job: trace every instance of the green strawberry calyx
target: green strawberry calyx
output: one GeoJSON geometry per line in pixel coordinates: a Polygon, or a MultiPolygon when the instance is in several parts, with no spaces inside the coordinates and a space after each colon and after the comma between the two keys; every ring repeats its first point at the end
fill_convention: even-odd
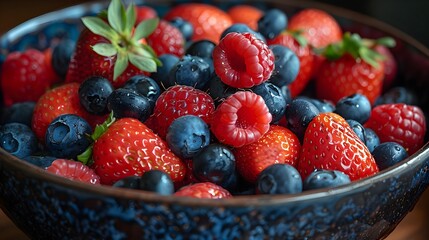
{"type": "Polygon", "coordinates": [[[292,36],[298,43],[301,47],[306,47],[308,44],[308,42],[304,35],[302,30],[289,30],[289,29],[285,31],[292,36]]]}
{"type": "Polygon", "coordinates": [[[92,161],[93,144],[99,137],[105,133],[110,126],[116,121],[113,111],[112,111],[107,118],[103,123],[96,126],[92,135],[89,136],[92,142],[92,143],[84,152],[77,156],[77,160],[81,162],[86,165],[90,165],[92,161]]]}
{"type": "Polygon", "coordinates": [[[361,59],[370,65],[377,68],[379,67],[379,61],[385,60],[384,59],[383,55],[374,50],[374,46],[380,45],[388,47],[394,47],[396,43],[394,39],[389,37],[385,37],[377,39],[371,39],[361,38],[359,34],[347,32],[343,35],[342,41],[330,44],[323,48],[318,49],[314,49],[315,52],[325,57],[330,60],[335,60],[341,58],[345,53],[349,54],[356,59],[360,58],[361,59]]]}
{"type": "Polygon", "coordinates": [[[82,22],[90,31],[107,39],[111,43],[99,43],[92,46],[92,49],[101,56],[110,57],[116,56],[116,60],[113,75],[114,80],[124,72],[130,63],[142,71],[151,72],[155,72],[161,63],[157,57],[155,52],[149,45],[141,43],[141,39],[148,37],[156,28],[159,22],[158,18],[147,19],[141,22],[135,27],[136,21],[136,10],[134,4],[130,4],[126,9],[120,0],[112,0],[109,5],[107,11],[107,23],[104,17],[96,16],[88,16],[82,18],[82,22]]]}

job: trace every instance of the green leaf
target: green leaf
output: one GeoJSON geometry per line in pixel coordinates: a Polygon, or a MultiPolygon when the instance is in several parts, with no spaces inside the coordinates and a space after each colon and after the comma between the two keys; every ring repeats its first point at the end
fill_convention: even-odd
{"type": "Polygon", "coordinates": [[[376,40],[376,44],[385,46],[391,48],[396,46],[396,42],[393,38],[389,37],[382,37],[384,38],[380,38],[376,40]]]}
{"type": "Polygon", "coordinates": [[[143,71],[150,72],[156,72],[157,68],[157,64],[155,60],[152,58],[147,58],[134,54],[129,54],[129,59],[132,64],[138,68],[143,71]]]}
{"type": "Polygon", "coordinates": [[[288,31],[292,36],[298,43],[299,45],[303,47],[307,46],[308,42],[304,35],[303,35],[301,30],[288,30],[288,31]]]}
{"type": "Polygon", "coordinates": [[[153,57],[156,57],[157,55],[153,49],[150,45],[147,45],[143,44],[142,46],[144,50],[148,51],[153,57]]]}
{"type": "Polygon", "coordinates": [[[116,80],[118,76],[119,76],[124,72],[128,65],[128,55],[125,53],[119,52],[117,56],[117,59],[115,63],[114,69],[114,73],[113,80],[116,80]]]}
{"type": "Polygon", "coordinates": [[[381,55],[378,53],[368,48],[362,48],[359,50],[359,54],[360,56],[365,62],[374,67],[377,68],[379,67],[379,63],[377,61],[381,55]]]}
{"type": "Polygon", "coordinates": [[[157,27],[159,22],[159,18],[151,18],[153,19],[148,19],[143,21],[138,24],[135,30],[133,38],[134,41],[137,41],[150,35],[157,27]]]}
{"type": "Polygon", "coordinates": [[[126,13],[127,19],[125,27],[125,32],[131,32],[136,22],[136,11],[135,6],[134,4],[130,4],[127,9],[126,13]]]}
{"type": "Polygon", "coordinates": [[[83,17],[82,20],[83,24],[92,32],[95,34],[102,36],[110,40],[111,41],[118,38],[119,37],[117,33],[104,21],[101,19],[97,17],[90,16],[88,17],[83,17]]]}
{"type": "Polygon", "coordinates": [[[336,44],[329,44],[324,50],[323,54],[326,58],[330,60],[334,60],[340,58],[344,53],[344,48],[342,44],[340,43],[336,44]]]}
{"type": "Polygon", "coordinates": [[[120,0],[112,0],[108,8],[108,21],[110,25],[111,25],[113,29],[120,33],[123,33],[125,29],[126,19],[126,14],[123,6],[120,0]]]}
{"type": "Polygon", "coordinates": [[[92,45],[93,50],[98,54],[102,56],[109,57],[113,56],[117,54],[117,50],[113,44],[105,43],[99,43],[93,46],[92,45]]]}
{"type": "Polygon", "coordinates": [[[89,165],[92,160],[93,146],[93,144],[91,144],[85,151],[77,156],[77,160],[81,162],[86,165],[89,165]]]}

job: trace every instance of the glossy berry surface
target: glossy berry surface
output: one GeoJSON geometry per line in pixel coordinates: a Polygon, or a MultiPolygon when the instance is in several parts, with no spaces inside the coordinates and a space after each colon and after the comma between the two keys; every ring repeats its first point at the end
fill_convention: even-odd
{"type": "Polygon", "coordinates": [[[205,147],[210,144],[210,131],[208,125],[200,117],[193,115],[186,115],[175,119],[168,128],[166,137],[166,141],[171,150],[179,157],[183,159],[191,158],[205,147]]]}
{"type": "Polygon", "coordinates": [[[366,130],[364,126],[362,124],[355,120],[349,119],[350,120],[346,120],[349,125],[355,133],[363,143],[366,143],[366,130]]]}
{"type": "Polygon", "coordinates": [[[234,32],[239,33],[243,33],[248,32],[253,34],[254,36],[262,41],[266,42],[266,40],[264,36],[260,33],[251,29],[248,25],[241,23],[237,23],[233,24],[227,28],[225,30],[221,35],[221,39],[225,37],[228,33],[234,32]]]}
{"type": "Polygon", "coordinates": [[[311,120],[319,114],[319,111],[309,100],[297,98],[292,101],[286,108],[285,115],[288,122],[288,126],[290,130],[294,132],[300,140],[302,140],[306,129],[311,120]]]}
{"type": "Polygon", "coordinates": [[[329,112],[334,112],[335,110],[335,106],[332,102],[325,100],[304,96],[299,96],[296,98],[303,99],[304,99],[310,102],[318,109],[320,113],[329,112]]]}
{"type": "Polygon", "coordinates": [[[400,162],[408,157],[408,154],[405,148],[399,144],[395,142],[385,142],[375,147],[372,153],[377,164],[380,170],[383,170],[392,166],[395,164],[400,162]]]}
{"type": "Polygon", "coordinates": [[[152,112],[152,108],[149,100],[145,97],[128,88],[118,88],[112,92],[109,96],[107,100],[107,107],[109,111],[113,111],[116,118],[121,118],[130,117],[135,118],[143,122],[148,119],[152,112]]]}
{"type": "Polygon", "coordinates": [[[199,181],[204,182],[208,181],[219,185],[225,188],[228,188],[230,183],[229,181],[235,173],[235,157],[230,148],[222,144],[215,143],[209,145],[204,148],[192,158],[192,170],[193,174],[199,181]]]}
{"type": "Polygon", "coordinates": [[[113,186],[111,187],[123,188],[132,189],[136,189],[136,190],[140,189],[140,184],[141,176],[130,176],[122,178],[111,185],[113,186]]]}
{"type": "Polygon", "coordinates": [[[47,171],[66,178],[72,180],[93,184],[100,184],[100,179],[98,175],[94,173],[94,171],[89,167],[77,161],[65,159],[58,159],[52,162],[51,166],[47,167],[46,170],[47,171]]]}
{"type": "Polygon", "coordinates": [[[416,93],[407,88],[398,86],[400,87],[395,87],[388,90],[383,94],[376,100],[375,105],[389,104],[396,103],[402,103],[410,105],[415,105],[419,102],[418,101],[416,93]]]}
{"type": "Polygon", "coordinates": [[[210,81],[209,84],[209,90],[208,92],[213,99],[216,105],[218,105],[228,97],[238,91],[238,89],[230,86],[222,82],[220,78],[216,75],[214,75],[210,81]]]}
{"type": "Polygon", "coordinates": [[[65,38],[67,39],[63,39],[53,48],[51,62],[53,69],[62,79],[65,79],[69,65],[76,43],[74,40],[69,39],[65,38]]]}
{"type": "Polygon", "coordinates": [[[286,47],[282,45],[270,45],[269,47],[272,51],[274,55],[275,59],[275,68],[269,81],[277,86],[281,87],[282,86],[291,84],[296,78],[299,72],[300,68],[300,63],[299,59],[293,51],[286,47]]]}
{"type": "Polygon", "coordinates": [[[286,14],[282,11],[278,9],[271,9],[267,11],[263,14],[263,15],[258,21],[258,30],[262,35],[268,39],[272,39],[279,35],[281,32],[287,28],[288,20],[286,14]]]}
{"type": "Polygon", "coordinates": [[[47,130],[45,138],[45,143],[47,148],[51,155],[60,158],[72,159],[76,158],[78,154],[82,153],[91,143],[89,137],[92,133],[92,129],[87,121],[80,117],[76,115],[72,114],[65,114],[59,116],[50,123],[47,130]]]}
{"type": "Polygon", "coordinates": [[[377,134],[370,128],[365,128],[365,144],[370,152],[372,153],[375,148],[376,147],[380,144],[380,140],[377,134]]]}
{"type": "Polygon", "coordinates": [[[210,182],[200,182],[202,183],[197,183],[185,186],[181,188],[174,193],[175,196],[188,197],[199,198],[216,199],[231,198],[232,196],[230,192],[220,186],[210,182]]]}
{"type": "Polygon", "coordinates": [[[335,187],[347,184],[351,182],[349,176],[340,171],[334,170],[317,170],[313,172],[303,181],[303,190],[307,190],[318,189],[322,188],[335,187]]]}
{"type": "Polygon", "coordinates": [[[160,21],[156,28],[147,38],[147,42],[153,49],[157,55],[168,54],[173,54],[179,57],[183,56],[185,50],[184,47],[185,40],[182,33],[179,29],[169,22],[165,20],[160,20],[160,21]]]}
{"type": "Polygon", "coordinates": [[[205,40],[201,40],[193,42],[190,45],[186,50],[186,54],[189,55],[195,56],[205,59],[203,58],[207,58],[211,59],[212,57],[213,49],[215,48],[216,44],[213,42],[209,40],[203,39],[205,40]]]}
{"type": "Polygon", "coordinates": [[[251,91],[257,94],[263,98],[268,108],[270,113],[272,116],[272,123],[276,123],[284,116],[286,108],[286,100],[283,95],[281,91],[277,86],[273,84],[268,82],[263,83],[252,88],[251,87],[251,91]]]}
{"type": "Polygon", "coordinates": [[[166,87],[177,85],[185,85],[193,87],[197,89],[204,90],[208,88],[208,84],[211,77],[211,71],[209,63],[203,59],[197,56],[186,55],[181,58],[171,70],[170,72],[168,84],[166,87]]]}
{"type": "Polygon", "coordinates": [[[151,112],[155,105],[155,103],[161,93],[161,90],[159,86],[156,82],[156,81],[149,77],[144,75],[136,75],[132,77],[124,84],[123,88],[128,89],[134,90],[135,92],[144,97],[148,100],[151,106],[151,112]]]}
{"type": "Polygon", "coordinates": [[[169,74],[171,70],[176,64],[179,60],[180,58],[173,54],[163,54],[159,56],[159,60],[162,64],[161,66],[157,66],[157,71],[151,74],[151,78],[155,80],[163,91],[168,85],[169,74]]]}
{"type": "Polygon", "coordinates": [[[2,108],[1,120],[1,124],[3,124],[15,122],[24,124],[28,126],[31,126],[32,115],[35,107],[35,102],[29,101],[31,102],[24,102],[16,103],[12,105],[3,109],[2,108]]]}
{"type": "Polygon", "coordinates": [[[7,123],[7,124],[0,126],[0,147],[6,151],[19,158],[20,158],[32,155],[37,149],[38,143],[35,135],[29,126],[21,123],[7,123]]]}
{"type": "Polygon", "coordinates": [[[300,175],[298,171],[292,166],[288,164],[275,164],[268,167],[262,171],[257,180],[256,187],[257,185],[257,194],[294,194],[302,192],[302,180],[300,175]]]}
{"type": "Polygon", "coordinates": [[[151,170],[146,172],[141,176],[140,183],[140,189],[143,190],[153,192],[162,195],[170,195],[174,193],[174,185],[172,180],[168,174],[162,171],[158,170],[151,170]]]}
{"type": "Polygon", "coordinates": [[[363,125],[368,119],[371,113],[371,104],[367,97],[361,94],[354,94],[340,99],[336,104],[334,112],[338,114],[347,120],[350,119],[357,121],[363,125]]]}
{"type": "Polygon", "coordinates": [[[178,17],[174,18],[169,21],[171,25],[177,28],[181,32],[183,36],[186,41],[190,41],[193,35],[194,31],[194,29],[191,23],[187,21],[182,18],[178,17]]]}
{"type": "Polygon", "coordinates": [[[112,85],[108,79],[103,77],[95,76],[87,79],[80,84],[78,92],[81,105],[89,112],[94,114],[101,115],[108,113],[107,104],[107,100],[109,96],[113,91],[114,89],[112,85]]]}

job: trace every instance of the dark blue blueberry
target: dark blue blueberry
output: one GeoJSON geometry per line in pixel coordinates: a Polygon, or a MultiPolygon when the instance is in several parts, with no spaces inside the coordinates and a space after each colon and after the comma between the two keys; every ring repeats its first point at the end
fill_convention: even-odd
{"type": "Polygon", "coordinates": [[[119,188],[136,189],[140,189],[140,182],[141,176],[127,176],[129,177],[125,177],[115,182],[112,186],[115,187],[119,188]]]}
{"type": "Polygon", "coordinates": [[[151,74],[151,78],[155,80],[158,84],[158,85],[164,89],[168,88],[168,81],[170,72],[173,67],[178,63],[179,59],[180,58],[175,55],[171,54],[163,54],[159,56],[159,59],[162,64],[162,65],[157,67],[157,71],[151,74]]]}
{"type": "Polygon", "coordinates": [[[72,55],[74,52],[75,44],[76,44],[73,40],[67,39],[62,39],[58,44],[54,46],[52,53],[51,63],[54,70],[62,79],[65,79],[68,69],[69,65],[72,55]]]}
{"type": "Polygon", "coordinates": [[[279,9],[271,9],[267,11],[266,11],[264,15],[258,20],[258,30],[264,37],[268,39],[272,39],[279,35],[281,32],[287,28],[288,21],[287,17],[285,13],[279,9]]]}
{"type": "Polygon", "coordinates": [[[92,129],[88,122],[79,116],[74,114],[63,114],[54,119],[49,125],[47,129],[45,137],[45,141],[46,147],[50,154],[52,156],[60,158],[75,159],[80,153],[84,152],[91,143],[89,136],[92,134],[92,129]]]}
{"type": "Polygon", "coordinates": [[[375,105],[389,104],[392,103],[403,103],[411,105],[416,105],[418,102],[418,98],[416,94],[416,93],[409,89],[404,87],[395,87],[390,89],[377,99],[375,105]]]}
{"type": "Polygon", "coordinates": [[[286,102],[286,106],[287,105],[291,103],[293,98],[292,97],[291,92],[288,86],[286,85],[281,87],[280,88],[280,89],[284,98],[286,102]]]}
{"type": "Polygon", "coordinates": [[[222,82],[220,78],[215,74],[210,81],[209,86],[209,90],[208,92],[215,102],[216,106],[228,97],[238,91],[237,90],[237,89],[230,86],[222,82]]]}
{"type": "Polygon", "coordinates": [[[205,59],[205,58],[209,59],[213,59],[212,58],[213,49],[215,48],[216,44],[209,40],[202,39],[204,40],[199,40],[191,43],[189,47],[186,50],[185,56],[186,55],[190,55],[199,57],[205,59]]]}
{"type": "Polygon", "coordinates": [[[58,22],[53,22],[48,25],[44,28],[43,29],[43,34],[49,42],[51,42],[56,39],[64,39],[66,38],[75,41],[77,40],[80,34],[80,30],[75,23],[62,21],[56,21],[58,22]]]}
{"type": "Polygon", "coordinates": [[[303,186],[301,177],[298,171],[292,166],[288,164],[274,164],[264,169],[257,178],[256,189],[257,194],[293,194],[302,192],[303,186]]]}
{"type": "Polygon", "coordinates": [[[192,36],[193,36],[194,30],[193,25],[189,22],[179,17],[177,17],[170,20],[171,25],[179,29],[186,41],[190,41],[192,36]]]}
{"type": "Polygon", "coordinates": [[[209,145],[204,148],[197,154],[192,158],[193,164],[193,173],[196,178],[200,181],[204,182],[205,181],[212,182],[221,186],[225,188],[229,188],[237,181],[235,173],[235,158],[231,150],[226,146],[218,143],[214,143],[209,145]]]}
{"type": "Polygon", "coordinates": [[[369,151],[372,152],[375,148],[377,146],[380,144],[380,140],[378,136],[373,130],[369,128],[365,128],[365,143],[369,151]]]}
{"type": "Polygon", "coordinates": [[[269,80],[272,83],[279,87],[291,84],[296,78],[298,74],[300,67],[300,63],[299,59],[293,51],[286,47],[281,45],[270,45],[269,47],[272,51],[274,55],[275,59],[275,68],[269,80]]]}
{"type": "Polygon", "coordinates": [[[205,147],[210,144],[210,131],[207,124],[199,117],[194,115],[186,115],[178,118],[173,121],[167,130],[166,141],[171,150],[179,157],[183,159],[191,158],[195,155],[205,147]]]}
{"type": "Polygon", "coordinates": [[[109,80],[103,77],[95,76],[89,78],[82,82],[78,90],[79,98],[81,105],[90,113],[98,115],[102,115],[108,113],[107,104],[107,100],[110,95],[114,89],[112,85],[109,80]]]}
{"type": "Polygon", "coordinates": [[[20,102],[14,104],[9,107],[3,109],[1,123],[3,124],[16,122],[17,123],[21,123],[31,127],[31,124],[33,112],[36,102],[20,102]]]}
{"type": "Polygon", "coordinates": [[[191,86],[197,89],[204,90],[208,89],[209,82],[211,78],[212,72],[209,64],[202,58],[196,56],[188,55],[184,55],[175,66],[171,69],[169,79],[168,86],[164,87],[169,87],[175,85],[184,85],[191,86]]]}
{"type": "Polygon", "coordinates": [[[21,158],[32,155],[38,149],[38,145],[36,137],[34,133],[29,126],[21,123],[8,123],[0,127],[0,147],[11,154],[19,158],[21,158]]]}
{"type": "Polygon", "coordinates": [[[370,115],[371,111],[371,104],[366,96],[359,94],[354,94],[340,99],[336,104],[334,112],[338,114],[347,120],[352,119],[357,121],[363,124],[367,121],[370,115]]]}
{"type": "Polygon", "coordinates": [[[307,190],[318,189],[322,188],[335,187],[350,183],[351,181],[348,175],[340,171],[334,170],[317,170],[313,172],[304,180],[303,185],[303,190],[307,190]]]}
{"type": "Polygon", "coordinates": [[[113,91],[109,96],[107,100],[107,107],[110,112],[113,111],[115,118],[123,118],[128,117],[137,119],[143,122],[147,120],[151,114],[152,108],[150,102],[146,97],[142,96],[133,90],[124,88],[118,88],[113,91]]]}
{"type": "Polygon", "coordinates": [[[346,120],[349,125],[359,138],[364,144],[366,141],[366,130],[363,126],[363,125],[356,121],[351,119],[347,120],[346,120]]]}
{"type": "Polygon", "coordinates": [[[295,98],[288,106],[287,104],[285,115],[288,122],[288,126],[291,131],[295,133],[298,138],[302,141],[304,136],[305,131],[308,125],[313,118],[319,114],[319,111],[314,104],[307,100],[300,98],[295,98]]]}
{"type": "Polygon", "coordinates": [[[174,193],[174,185],[172,180],[170,176],[166,173],[160,170],[149,170],[143,174],[140,180],[140,189],[143,190],[147,191],[154,192],[161,195],[170,195],[174,193]]]}
{"type": "Polygon", "coordinates": [[[233,32],[240,33],[244,33],[248,32],[253,34],[256,38],[261,40],[264,42],[266,42],[266,40],[264,36],[260,33],[255,31],[248,26],[248,25],[241,23],[235,23],[230,26],[223,31],[220,38],[222,39],[223,38],[229,33],[233,32]]]}
{"type": "Polygon", "coordinates": [[[125,88],[133,90],[144,97],[146,97],[151,105],[151,109],[153,109],[155,105],[155,103],[161,93],[161,90],[158,84],[151,78],[144,75],[137,75],[132,77],[124,84],[123,88],[125,88]]]}
{"type": "Polygon", "coordinates": [[[277,86],[273,84],[268,82],[264,82],[264,83],[258,85],[252,88],[250,90],[263,98],[272,116],[272,123],[276,123],[284,116],[286,108],[286,101],[281,91],[277,86]]]}
{"type": "Polygon", "coordinates": [[[400,162],[408,157],[408,153],[407,152],[403,146],[395,142],[386,142],[379,144],[372,152],[372,154],[380,171],[390,167],[400,162]]]}
{"type": "Polygon", "coordinates": [[[326,100],[316,99],[318,98],[313,98],[305,96],[299,96],[296,98],[302,98],[307,100],[314,104],[316,106],[320,113],[333,112],[335,111],[335,106],[330,102],[326,100]]]}
{"type": "Polygon", "coordinates": [[[51,156],[28,156],[23,158],[21,158],[25,161],[34,165],[42,168],[46,168],[50,166],[52,163],[54,161],[59,158],[51,156]]]}

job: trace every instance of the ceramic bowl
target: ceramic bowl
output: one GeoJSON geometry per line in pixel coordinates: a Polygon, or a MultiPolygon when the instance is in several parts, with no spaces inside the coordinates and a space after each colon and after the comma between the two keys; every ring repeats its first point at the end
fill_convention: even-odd
{"type": "MultiPolygon", "coordinates": [[[[33,239],[380,239],[387,236],[413,207],[429,183],[429,144],[401,163],[387,169],[374,176],[329,190],[310,191],[295,195],[273,196],[241,196],[230,199],[213,200],[167,197],[138,191],[113,188],[105,186],[97,187],[91,185],[67,180],[48,173],[17,158],[0,149],[0,206],[18,227],[33,239]]],[[[336,17],[345,30],[350,29],[364,36],[373,37],[389,35],[395,38],[398,45],[392,50],[399,63],[399,74],[397,83],[413,89],[417,92],[422,109],[429,109],[427,90],[429,86],[429,50],[414,39],[392,27],[376,20],[360,14],[320,3],[295,1],[264,1],[268,6],[280,8],[291,14],[305,7],[315,7],[327,11],[336,17]]],[[[77,37],[81,28],[79,17],[96,13],[106,7],[106,2],[96,2],[76,6],[44,15],[19,25],[0,38],[1,54],[0,62],[8,52],[32,46],[41,49],[46,48],[50,42],[62,37],[77,37]]],[[[146,1],[162,13],[169,5],[169,1],[146,1]]],[[[222,6],[229,3],[224,1],[216,3],[222,6]]]]}

